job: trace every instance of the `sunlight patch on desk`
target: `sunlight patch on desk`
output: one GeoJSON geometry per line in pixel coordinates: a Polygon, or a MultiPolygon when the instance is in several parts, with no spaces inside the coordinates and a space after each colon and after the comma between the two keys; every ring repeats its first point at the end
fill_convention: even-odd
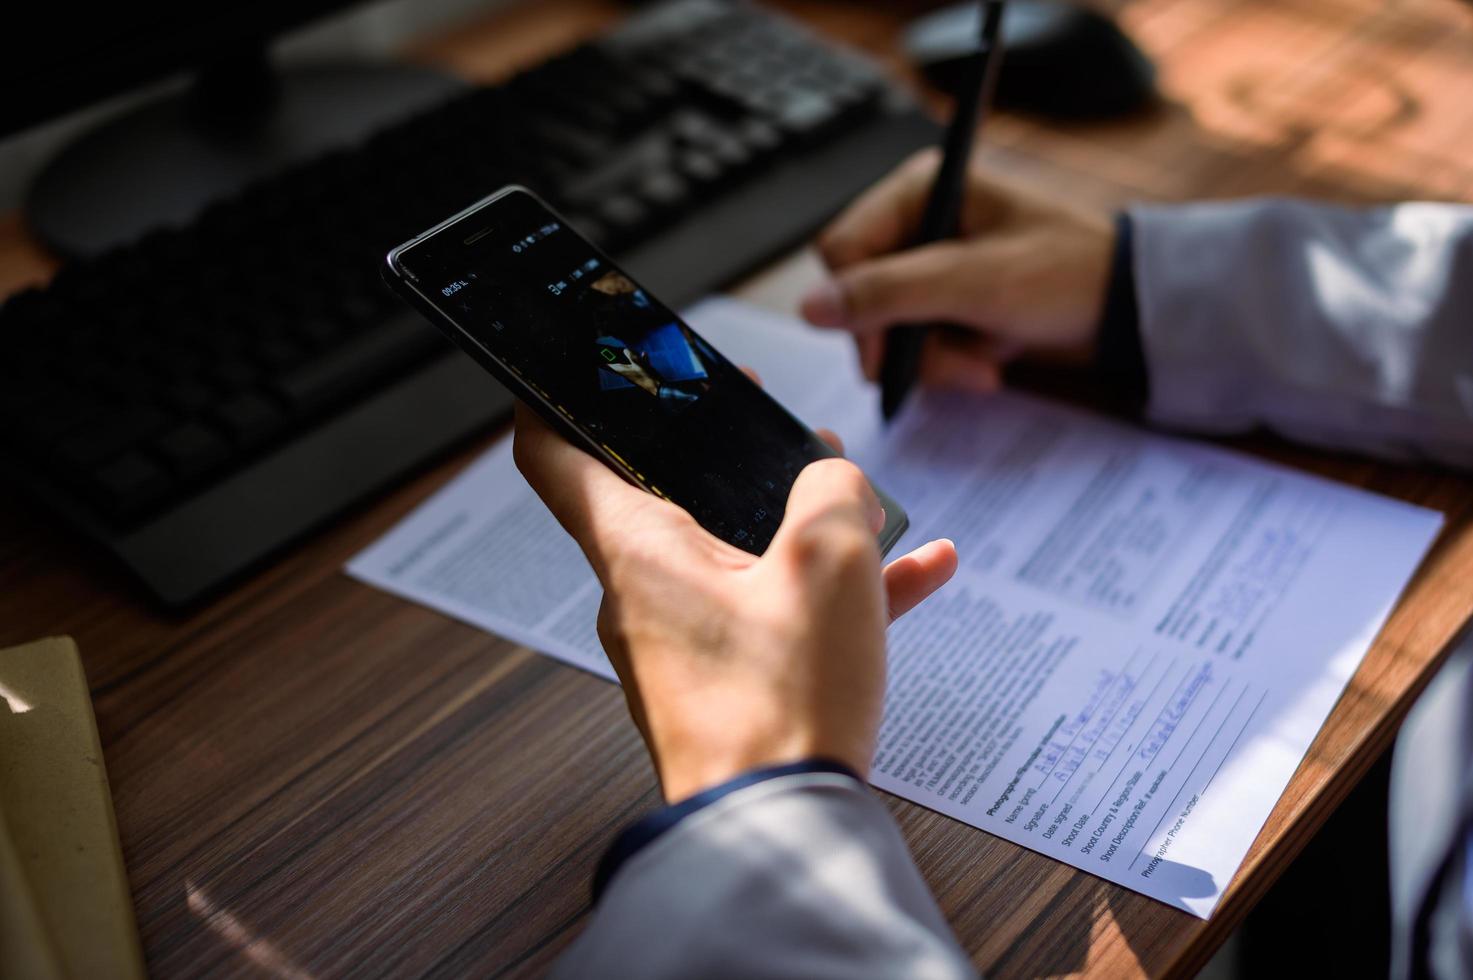
{"type": "Polygon", "coordinates": [[[276,977],[291,980],[313,980],[313,975],[297,965],[268,940],[261,937],[229,911],[221,908],[201,889],[191,881],[185,880],[186,905],[215,934],[240,951],[251,962],[276,977]]]}

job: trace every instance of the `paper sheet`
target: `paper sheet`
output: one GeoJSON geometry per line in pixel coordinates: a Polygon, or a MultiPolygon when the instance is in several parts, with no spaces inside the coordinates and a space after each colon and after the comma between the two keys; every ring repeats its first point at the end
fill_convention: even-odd
{"type": "MultiPolygon", "coordinates": [[[[1193,442],[1160,436],[1022,395],[917,397],[890,432],[879,425],[875,391],[861,380],[848,341],[729,300],[715,299],[688,312],[690,322],[734,361],[755,366],[774,395],[808,423],[838,430],[855,460],[906,508],[913,524],[896,553],[939,535],[955,539],[962,563],[955,580],[891,629],[886,707],[871,779],[876,786],[1205,918],[1212,909],[1441,525],[1440,514],[1193,442]]],[[[501,443],[349,564],[350,574],[608,678],[613,675],[593,632],[600,591],[581,555],[518,477],[508,445],[501,443]]]]}

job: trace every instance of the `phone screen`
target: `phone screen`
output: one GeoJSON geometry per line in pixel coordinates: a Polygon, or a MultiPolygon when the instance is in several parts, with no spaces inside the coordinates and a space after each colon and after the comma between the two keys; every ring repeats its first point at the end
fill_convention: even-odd
{"type": "Polygon", "coordinates": [[[619,464],[641,486],[680,505],[714,535],[756,555],[764,551],[779,526],[791,486],[804,465],[835,453],[679,318],[528,192],[510,191],[397,253],[399,265],[417,279],[418,292],[619,464]]]}

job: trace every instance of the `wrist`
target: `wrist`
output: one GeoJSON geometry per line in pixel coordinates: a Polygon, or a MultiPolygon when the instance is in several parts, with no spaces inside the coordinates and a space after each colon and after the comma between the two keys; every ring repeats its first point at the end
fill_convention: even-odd
{"type": "Polygon", "coordinates": [[[650,740],[664,799],[672,803],[681,801],[752,771],[793,764],[809,759],[831,760],[866,778],[873,746],[863,740],[815,732],[798,725],[758,726],[738,722],[713,732],[711,725],[683,726],[678,732],[669,730],[650,740]]]}
{"type": "Polygon", "coordinates": [[[1103,344],[1101,327],[1110,304],[1113,287],[1113,269],[1120,243],[1118,223],[1109,216],[1092,212],[1079,218],[1080,235],[1077,256],[1077,281],[1071,285],[1085,301],[1077,309],[1083,340],[1073,351],[1075,364],[1087,365],[1097,360],[1103,344]]]}

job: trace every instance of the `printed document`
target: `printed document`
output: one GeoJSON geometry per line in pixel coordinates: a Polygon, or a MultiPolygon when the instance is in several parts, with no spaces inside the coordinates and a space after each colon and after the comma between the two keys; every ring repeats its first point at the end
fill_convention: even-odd
{"type": "MultiPolygon", "coordinates": [[[[880,424],[876,392],[860,378],[849,341],[727,299],[712,299],[689,311],[689,322],[732,360],[755,367],[769,390],[807,423],[837,430],[855,461],[906,508],[912,524],[895,555],[937,536],[955,540],[961,560],[956,579],[891,628],[886,706],[871,778],[876,786],[1204,918],[1208,916],[1442,524],[1440,514],[1213,447],[1146,431],[1024,395],[918,395],[889,429],[880,424]]],[[[520,479],[507,440],[486,454],[348,565],[350,574],[612,680],[594,631],[601,590],[579,551],[520,479]]]]}

